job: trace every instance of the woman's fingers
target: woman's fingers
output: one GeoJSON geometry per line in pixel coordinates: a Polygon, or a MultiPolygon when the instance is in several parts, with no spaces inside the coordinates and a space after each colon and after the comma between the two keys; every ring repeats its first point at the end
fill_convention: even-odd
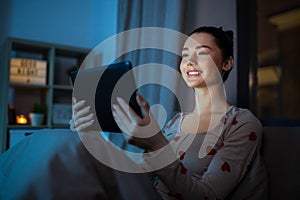
{"type": "Polygon", "coordinates": [[[83,131],[84,130],[93,124],[94,120],[92,119],[93,120],[89,120],[83,123],[80,123],[78,126],[74,125],[76,126],[76,130],[79,131],[83,131]]]}
{"type": "Polygon", "coordinates": [[[148,116],[150,109],[149,103],[138,93],[137,94],[136,99],[138,103],[142,110],[143,116],[148,116]]]}
{"type": "Polygon", "coordinates": [[[138,116],[122,98],[118,98],[118,104],[113,104],[113,115],[115,120],[117,124],[124,134],[124,136],[129,143],[151,151],[159,149],[167,143],[164,139],[164,137],[160,131],[160,128],[155,119],[151,114],[148,102],[146,101],[138,94],[137,97],[138,104],[140,105],[142,110],[146,113],[142,118],[138,116]]]}
{"type": "Polygon", "coordinates": [[[93,124],[94,120],[93,118],[93,114],[91,114],[87,116],[76,120],[76,122],[73,118],[69,121],[70,127],[70,129],[73,131],[82,131],[93,124]]]}
{"type": "Polygon", "coordinates": [[[129,105],[125,100],[119,97],[118,96],[117,100],[120,106],[123,111],[123,115],[126,115],[128,119],[135,123],[138,123],[141,119],[129,105]]]}
{"type": "Polygon", "coordinates": [[[79,125],[90,121],[93,120],[93,114],[92,113],[90,114],[82,117],[76,118],[74,118],[75,124],[76,127],[80,126],[79,125]]]}
{"type": "Polygon", "coordinates": [[[74,112],[73,117],[75,121],[76,121],[81,118],[85,117],[90,114],[90,110],[91,106],[86,106],[88,107],[83,107],[83,108],[79,110],[75,110],[75,108],[73,112],[74,112]]]}
{"type": "Polygon", "coordinates": [[[72,119],[70,121],[70,126],[71,130],[76,131],[74,130],[81,131],[92,125],[94,121],[94,118],[93,113],[90,112],[90,110],[91,106],[88,106],[84,107],[86,101],[85,100],[77,101],[74,97],[73,100],[73,108],[72,106],[73,115],[72,119]]]}
{"type": "Polygon", "coordinates": [[[72,101],[74,105],[75,104],[77,103],[77,99],[74,97],[72,97],[72,101]]]}
{"type": "Polygon", "coordinates": [[[73,113],[75,113],[82,109],[85,103],[85,100],[82,100],[78,102],[76,101],[74,102],[73,107],[73,113]]]}
{"type": "Polygon", "coordinates": [[[137,92],[136,93],[136,97],[137,101],[141,107],[143,107],[149,110],[150,109],[149,106],[148,102],[137,92]]]}
{"type": "Polygon", "coordinates": [[[70,127],[70,128],[72,131],[76,131],[75,123],[73,118],[69,121],[70,127]]]}
{"type": "Polygon", "coordinates": [[[126,115],[128,114],[125,114],[123,110],[119,105],[113,104],[113,114],[117,123],[121,124],[122,126],[126,126],[126,124],[130,124],[131,122],[130,118],[126,115]]]}
{"type": "Polygon", "coordinates": [[[127,133],[127,130],[125,125],[122,119],[119,115],[117,111],[114,109],[112,112],[114,119],[116,123],[123,132],[127,133]]]}

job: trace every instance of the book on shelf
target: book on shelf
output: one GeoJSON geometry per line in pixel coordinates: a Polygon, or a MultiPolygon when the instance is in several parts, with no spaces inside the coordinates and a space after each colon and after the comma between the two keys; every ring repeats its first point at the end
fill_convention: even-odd
{"type": "Polygon", "coordinates": [[[10,82],[15,83],[24,83],[35,84],[44,85],[46,84],[47,68],[47,61],[42,60],[38,60],[22,58],[11,58],[10,67],[10,82]]]}

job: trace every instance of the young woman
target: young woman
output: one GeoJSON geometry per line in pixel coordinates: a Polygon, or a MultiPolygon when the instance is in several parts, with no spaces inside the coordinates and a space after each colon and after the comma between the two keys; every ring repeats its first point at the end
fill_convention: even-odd
{"type": "MultiPolygon", "coordinates": [[[[260,154],[260,148],[262,137],[262,127],[259,121],[249,110],[236,107],[227,102],[223,87],[223,83],[227,78],[232,68],[233,60],[233,40],[231,31],[224,31],[220,28],[212,27],[200,27],[192,32],[183,47],[180,68],[183,78],[188,86],[194,88],[195,96],[195,107],[192,113],[178,113],[161,132],[151,115],[148,103],[138,94],[137,100],[144,112],[143,119],[133,112],[123,99],[119,98],[117,104],[113,106],[113,113],[115,120],[126,136],[129,143],[144,149],[149,155],[144,156],[147,167],[155,167],[153,183],[163,199],[267,199],[267,175],[260,154]],[[169,157],[176,156],[173,162],[161,168],[155,168],[156,164],[153,160],[147,158],[151,153],[169,157]],[[174,151],[160,151],[167,148],[171,142],[174,151]],[[183,145],[187,141],[192,141],[187,145],[183,145]]],[[[83,101],[74,101],[73,110],[74,116],[71,122],[71,129],[79,131],[83,130],[92,123],[92,117],[89,113],[89,108],[85,107],[83,101]]]]}

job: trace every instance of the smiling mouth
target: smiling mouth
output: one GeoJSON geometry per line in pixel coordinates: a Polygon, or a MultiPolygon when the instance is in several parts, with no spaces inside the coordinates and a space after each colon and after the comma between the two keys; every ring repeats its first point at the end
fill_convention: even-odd
{"type": "Polygon", "coordinates": [[[190,77],[197,77],[201,75],[202,73],[202,71],[194,70],[190,70],[188,71],[187,72],[187,76],[190,77]]]}

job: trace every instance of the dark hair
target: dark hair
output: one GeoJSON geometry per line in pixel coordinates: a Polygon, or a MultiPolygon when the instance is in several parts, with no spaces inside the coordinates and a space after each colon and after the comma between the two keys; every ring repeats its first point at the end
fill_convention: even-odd
{"type": "MultiPolygon", "coordinates": [[[[213,36],[214,36],[217,46],[221,49],[223,60],[224,61],[225,61],[230,57],[234,58],[233,57],[233,31],[224,31],[221,26],[220,28],[209,26],[204,26],[202,27],[196,28],[196,29],[192,31],[189,35],[190,36],[195,33],[198,33],[203,32],[211,34],[213,36]]],[[[222,75],[223,81],[226,81],[230,73],[231,69],[227,71],[225,71],[222,75]]]]}

